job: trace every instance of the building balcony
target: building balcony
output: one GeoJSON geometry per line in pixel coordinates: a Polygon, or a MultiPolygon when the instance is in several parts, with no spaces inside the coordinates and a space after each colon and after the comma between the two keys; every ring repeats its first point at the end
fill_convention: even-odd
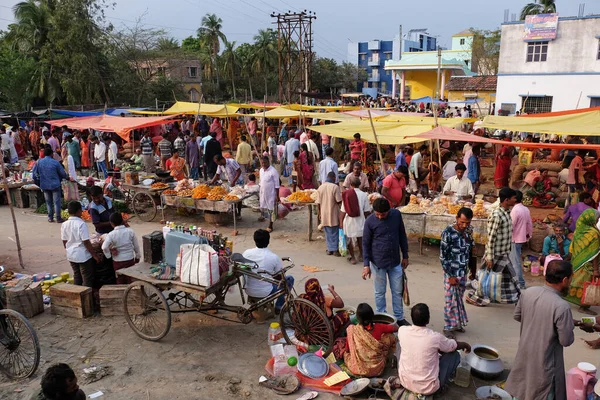
{"type": "Polygon", "coordinates": [[[377,76],[369,76],[368,78],[368,82],[380,82],[381,78],[378,74],[377,76]]]}
{"type": "Polygon", "coordinates": [[[373,67],[379,67],[380,65],[380,60],[369,60],[368,62],[368,66],[373,67]]]}

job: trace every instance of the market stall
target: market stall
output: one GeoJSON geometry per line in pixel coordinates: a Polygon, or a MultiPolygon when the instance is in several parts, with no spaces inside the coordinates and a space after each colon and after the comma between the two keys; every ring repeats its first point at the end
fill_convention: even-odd
{"type": "Polygon", "coordinates": [[[299,190],[293,193],[289,196],[281,199],[283,204],[290,204],[295,205],[301,207],[305,206],[308,211],[308,241],[312,241],[313,225],[313,214],[316,212],[314,207],[318,206],[315,203],[317,194],[315,189],[308,189],[306,190],[299,190]]]}

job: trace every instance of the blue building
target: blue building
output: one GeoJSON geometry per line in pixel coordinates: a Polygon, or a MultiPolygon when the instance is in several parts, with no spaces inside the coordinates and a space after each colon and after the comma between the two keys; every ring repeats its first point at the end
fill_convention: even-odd
{"type": "Polygon", "coordinates": [[[427,29],[413,29],[404,34],[401,42],[398,35],[394,40],[374,40],[366,42],[348,43],[348,62],[356,65],[367,71],[367,80],[362,82],[358,82],[357,91],[375,97],[379,94],[390,95],[392,91],[393,79],[392,71],[384,69],[386,61],[399,59],[401,52],[412,52],[433,51],[437,49],[437,42],[436,37],[432,36],[427,33],[427,29]]]}

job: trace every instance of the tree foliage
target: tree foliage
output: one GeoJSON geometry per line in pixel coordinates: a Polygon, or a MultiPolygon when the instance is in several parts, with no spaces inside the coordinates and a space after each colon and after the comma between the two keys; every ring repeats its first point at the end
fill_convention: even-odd
{"type": "Polygon", "coordinates": [[[527,15],[533,15],[551,13],[556,13],[556,5],[555,0],[534,0],[534,2],[526,4],[523,8],[520,15],[520,20],[525,20],[527,15]]]}
{"type": "Polygon", "coordinates": [[[472,46],[472,71],[482,75],[496,75],[498,71],[498,67],[500,50],[500,45],[501,33],[500,29],[490,30],[482,30],[471,28],[471,30],[474,34],[472,46]]]}

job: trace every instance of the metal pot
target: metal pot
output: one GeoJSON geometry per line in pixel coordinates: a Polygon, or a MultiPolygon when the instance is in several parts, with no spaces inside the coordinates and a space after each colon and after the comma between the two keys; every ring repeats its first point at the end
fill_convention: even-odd
{"type": "Polygon", "coordinates": [[[373,322],[376,323],[380,323],[390,325],[396,324],[397,323],[397,319],[392,315],[385,313],[375,313],[374,315],[373,322]]]}
{"type": "Polygon", "coordinates": [[[467,363],[471,366],[471,371],[473,375],[485,380],[493,380],[502,374],[504,370],[504,366],[499,356],[498,350],[489,346],[483,345],[473,345],[471,351],[471,352],[467,354],[466,359],[467,363]]]}

